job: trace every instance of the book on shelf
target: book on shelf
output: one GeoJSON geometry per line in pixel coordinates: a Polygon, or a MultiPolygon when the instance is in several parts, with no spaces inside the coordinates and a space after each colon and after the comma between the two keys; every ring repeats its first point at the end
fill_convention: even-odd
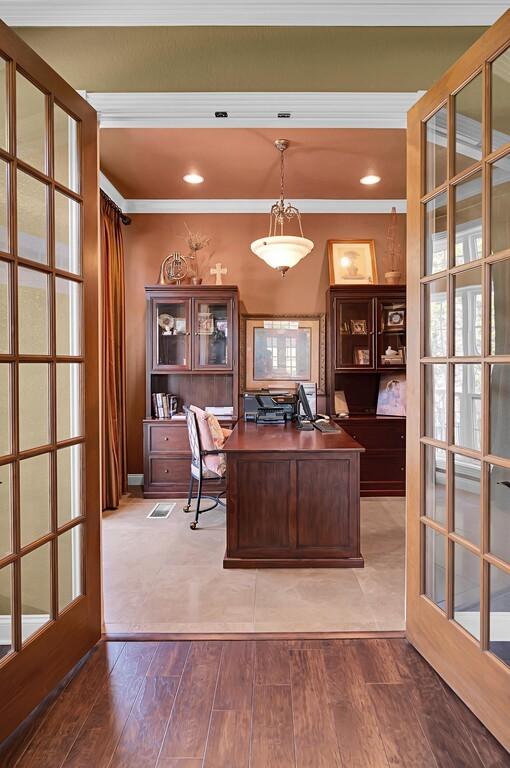
{"type": "Polygon", "coordinates": [[[158,419],[167,419],[172,417],[175,413],[177,409],[177,397],[168,393],[152,393],[153,412],[153,416],[158,419]]]}

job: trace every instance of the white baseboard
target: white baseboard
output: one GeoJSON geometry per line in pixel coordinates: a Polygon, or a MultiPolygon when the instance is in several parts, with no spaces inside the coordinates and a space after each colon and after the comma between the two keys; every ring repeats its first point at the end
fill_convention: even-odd
{"type": "MultiPolygon", "coordinates": [[[[50,620],[50,616],[46,614],[36,614],[32,615],[24,615],[22,623],[22,637],[24,641],[50,620]]],[[[12,623],[11,616],[4,615],[0,615],[0,645],[11,645],[12,639],[12,623]]]]}
{"type": "Polygon", "coordinates": [[[144,475],[142,474],[128,474],[128,486],[143,486],[144,482],[144,475]]]}

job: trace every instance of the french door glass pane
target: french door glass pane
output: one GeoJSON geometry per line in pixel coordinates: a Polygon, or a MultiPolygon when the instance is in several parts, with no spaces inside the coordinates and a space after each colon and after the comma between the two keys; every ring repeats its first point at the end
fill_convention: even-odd
{"type": "Polygon", "coordinates": [[[20,266],[18,270],[18,326],[19,350],[20,354],[47,355],[49,351],[49,281],[46,273],[20,266]]]}
{"type": "Polygon", "coordinates": [[[80,436],[82,432],[81,415],[81,363],[57,363],[56,382],[57,424],[57,440],[61,441],[80,436]]]}
{"type": "Polygon", "coordinates": [[[445,537],[441,534],[428,526],[424,526],[425,530],[425,595],[445,611],[445,537]]]}
{"type": "Polygon", "coordinates": [[[431,274],[445,270],[448,265],[447,230],[447,198],[446,193],[442,193],[426,203],[425,208],[425,274],[431,274]]]}
{"type": "Polygon", "coordinates": [[[510,355],[510,333],[509,312],[510,290],[510,259],[505,259],[494,263],[490,267],[490,286],[491,298],[490,321],[490,347],[492,355],[510,355]]]}
{"type": "Polygon", "coordinates": [[[12,567],[10,565],[0,569],[0,619],[2,627],[2,633],[0,639],[0,659],[8,654],[12,649],[13,640],[12,637],[12,567]]]}
{"type": "Polygon", "coordinates": [[[455,173],[462,171],[480,160],[482,156],[482,77],[480,73],[458,92],[455,97],[455,173]]]}
{"type": "Polygon", "coordinates": [[[429,445],[424,445],[424,478],[425,500],[425,515],[443,525],[446,523],[446,499],[447,489],[446,485],[447,455],[446,451],[429,445]]]}
{"type": "Polygon", "coordinates": [[[489,631],[489,649],[510,667],[510,575],[491,564],[490,569],[490,608],[489,631]]]}
{"type": "Polygon", "coordinates": [[[47,452],[21,461],[19,466],[20,486],[21,545],[25,546],[47,534],[50,529],[50,456],[47,452]]]}
{"type": "Polygon", "coordinates": [[[56,190],[55,195],[55,263],[57,268],[75,274],[79,274],[81,270],[80,243],[80,204],[56,190]]]}
{"type": "Polygon", "coordinates": [[[22,638],[24,642],[50,620],[50,576],[51,572],[50,563],[50,544],[48,543],[21,557],[22,633],[22,638]]]}
{"type": "Polygon", "coordinates": [[[9,227],[9,219],[8,186],[8,174],[9,170],[8,165],[5,161],[0,160],[0,251],[9,252],[10,250],[9,227]]]}
{"type": "Polygon", "coordinates": [[[456,533],[474,544],[479,545],[480,541],[480,500],[481,462],[455,453],[454,460],[454,529],[456,533]]]}
{"type": "Polygon", "coordinates": [[[491,253],[497,253],[510,248],[510,156],[506,156],[491,165],[491,193],[490,216],[490,237],[491,253]]]}
{"type": "Polygon", "coordinates": [[[424,394],[425,416],[425,435],[441,441],[446,441],[447,437],[446,432],[446,400],[447,366],[444,364],[428,364],[424,366],[424,376],[425,390],[424,394]]]}
{"type": "Polygon", "coordinates": [[[0,558],[8,554],[12,551],[12,465],[8,464],[0,466],[0,558]]]}
{"type": "Polygon", "coordinates": [[[480,364],[460,364],[454,366],[454,441],[456,445],[475,450],[480,450],[481,444],[481,375],[482,369],[480,364]]]}
{"type": "Polygon", "coordinates": [[[59,611],[64,610],[69,604],[83,593],[82,580],[82,553],[83,525],[80,524],[58,536],[58,577],[59,581],[58,595],[59,611]]]}
{"type": "Polygon", "coordinates": [[[456,356],[480,356],[482,351],[482,303],[481,268],[477,267],[454,275],[455,317],[455,330],[454,339],[456,356]]]}
{"type": "Polygon", "coordinates": [[[10,306],[11,266],[6,262],[0,260],[0,354],[8,354],[10,351],[10,306]]]}
{"type": "Polygon", "coordinates": [[[482,227],[482,173],[476,173],[468,179],[454,187],[455,207],[455,265],[464,264],[482,258],[483,254],[482,227]]]}
{"type": "Polygon", "coordinates": [[[446,181],[447,169],[447,107],[441,107],[426,123],[426,192],[429,193],[446,181]]]}
{"type": "Polygon", "coordinates": [[[49,425],[49,365],[45,363],[20,363],[19,368],[19,438],[20,450],[26,450],[48,444],[50,440],[49,425]]]}
{"type": "Polygon", "coordinates": [[[454,619],[476,638],[480,639],[480,560],[476,555],[459,544],[454,543],[454,619]]]}
{"type": "Polygon", "coordinates": [[[11,364],[7,363],[0,363],[0,456],[11,454],[12,449],[11,434],[11,364]]]}
{"type": "Polygon", "coordinates": [[[498,364],[491,366],[490,381],[490,453],[503,458],[510,458],[510,364],[498,364]]]}
{"type": "Polygon", "coordinates": [[[80,284],[64,278],[57,277],[55,281],[56,340],[56,354],[66,356],[77,356],[81,354],[81,331],[82,327],[81,304],[82,289],[80,284]]]}
{"type": "Polygon", "coordinates": [[[430,357],[446,357],[447,353],[447,282],[446,278],[441,278],[425,284],[424,288],[425,316],[425,321],[424,326],[426,331],[425,342],[425,356],[430,357]]]}
{"type": "Polygon", "coordinates": [[[8,120],[7,97],[7,76],[8,66],[6,61],[0,57],[0,147],[7,150],[8,138],[8,120]]]}
{"type": "Polygon", "coordinates": [[[82,514],[81,494],[82,490],[82,444],[60,448],[57,452],[57,519],[59,527],[82,514]]]}
{"type": "Polygon", "coordinates": [[[48,263],[47,222],[47,185],[18,169],[17,180],[17,221],[18,243],[18,255],[23,258],[32,260],[41,263],[48,263]]]}
{"type": "MultiPolygon", "coordinates": [[[[205,301],[198,301],[196,318],[195,319],[198,342],[196,346],[198,357],[197,365],[201,367],[214,366],[221,366],[225,367],[229,364],[228,355],[229,332],[228,303],[224,302],[213,303],[205,301]]],[[[289,348],[288,353],[293,351],[289,348]]],[[[289,361],[292,366],[292,361],[289,361]]]]}
{"type": "Polygon", "coordinates": [[[46,171],[46,95],[19,72],[16,72],[16,120],[17,142],[17,155],[20,159],[41,171],[46,171]]]}
{"type": "Polygon", "coordinates": [[[490,552],[504,560],[510,564],[510,470],[491,464],[489,471],[489,503],[490,525],[490,552]]]}
{"type": "Polygon", "coordinates": [[[70,116],[55,103],[54,108],[54,176],[57,181],[75,192],[79,192],[79,145],[78,124],[76,120],[70,116]]]}
{"type": "Polygon", "coordinates": [[[506,49],[491,65],[492,75],[491,104],[492,110],[492,150],[494,151],[510,141],[510,50],[506,49]]]}

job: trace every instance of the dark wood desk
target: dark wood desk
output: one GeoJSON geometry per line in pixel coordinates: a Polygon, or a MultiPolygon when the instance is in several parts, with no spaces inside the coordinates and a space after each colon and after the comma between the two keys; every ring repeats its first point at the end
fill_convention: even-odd
{"type": "Polygon", "coordinates": [[[227,460],[227,546],[223,566],[228,568],[279,567],[363,567],[364,562],[360,550],[360,486],[359,463],[362,446],[343,430],[336,433],[325,434],[318,431],[298,431],[294,425],[260,425],[239,421],[225,445],[227,460]]]}

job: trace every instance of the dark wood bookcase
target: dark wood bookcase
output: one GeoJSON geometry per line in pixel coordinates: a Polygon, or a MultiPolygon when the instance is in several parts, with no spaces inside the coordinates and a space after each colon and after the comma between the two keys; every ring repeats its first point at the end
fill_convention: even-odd
{"type": "Polygon", "coordinates": [[[237,420],[238,404],[238,290],[236,286],[156,286],[146,287],[147,348],[146,365],[146,416],[144,420],[144,495],[149,498],[186,497],[188,489],[191,457],[183,408],[191,404],[201,407],[212,406],[232,406],[233,416],[219,420],[227,427],[237,420]],[[169,418],[157,418],[152,398],[155,393],[167,393],[177,397],[177,414],[169,418]]]}
{"type": "Polygon", "coordinates": [[[406,361],[406,294],[404,286],[380,285],[338,286],[329,287],[327,295],[328,335],[328,413],[335,415],[335,392],[343,390],[349,411],[349,417],[339,420],[342,427],[367,449],[361,457],[361,496],[405,496],[405,450],[406,422],[404,416],[380,416],[376,414],[380,380],[382,375],[390,373],[405,373],[406,361]],[[397,353],[397,362],[392,362],[395,358],[384,354],[389,346],[397,353]]]}

